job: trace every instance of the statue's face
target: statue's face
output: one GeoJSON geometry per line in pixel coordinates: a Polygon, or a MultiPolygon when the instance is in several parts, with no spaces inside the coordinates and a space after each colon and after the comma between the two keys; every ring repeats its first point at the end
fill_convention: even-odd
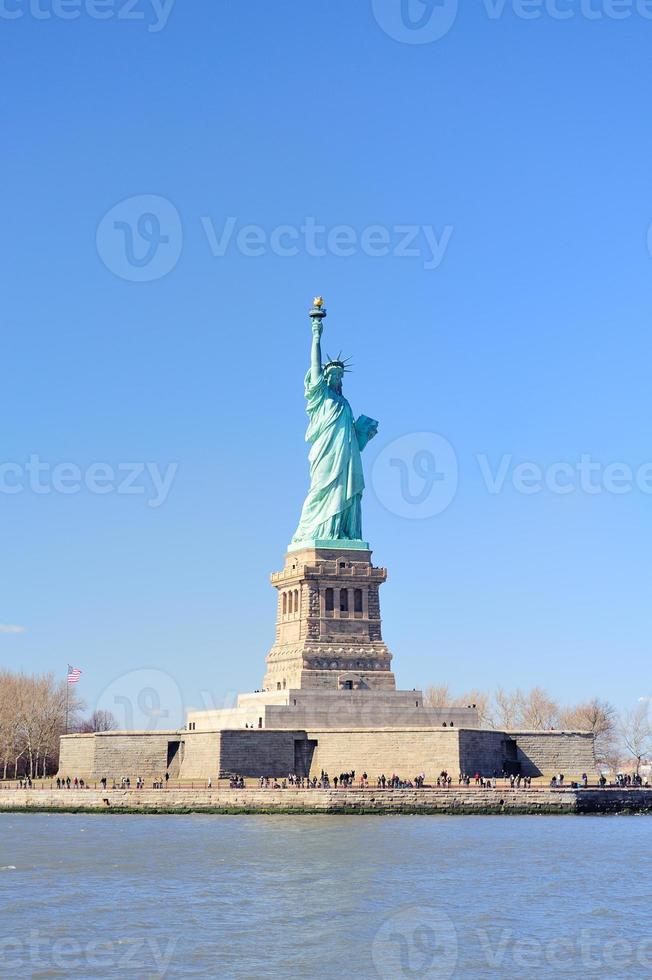
{"type": "Polygon", "coordinates": [[[335,389],[341,388],[343,376],[343,369],[336,367],[330,367],[326,373],[326,378],[327,384],[335,389]]]}

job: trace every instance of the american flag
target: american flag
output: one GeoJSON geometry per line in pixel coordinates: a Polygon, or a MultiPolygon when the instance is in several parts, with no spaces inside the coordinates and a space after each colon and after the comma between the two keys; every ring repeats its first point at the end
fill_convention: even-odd
{"type": "Polygon", "coordinates": [[[82,671],[78,668],[68,665],[68,672],[67,681],[69,685],[75,684],[79,681],[82,671]]]}

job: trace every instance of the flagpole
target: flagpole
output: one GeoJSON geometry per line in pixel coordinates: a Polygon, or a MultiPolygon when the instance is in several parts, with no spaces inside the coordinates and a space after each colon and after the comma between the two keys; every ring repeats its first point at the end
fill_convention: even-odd
{"type": "Polygon", "coordinates": [[[68,734],[69,703],[69,666],[66,672],[66,699],[65,722],[65,734],[68,734]]]}

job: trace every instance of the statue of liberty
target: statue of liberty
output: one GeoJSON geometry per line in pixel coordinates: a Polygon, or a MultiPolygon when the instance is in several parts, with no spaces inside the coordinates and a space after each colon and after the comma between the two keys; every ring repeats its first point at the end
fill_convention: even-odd
{"type": "Polygon", "coordinates": [[[309,455],[311,483],[303,508],[299,525],[292,540],[292,545],[319,541],[346,540],[360,542],[362,538],[361,501],[364,485],[361,452],[377,432],[378,422],[362,415],[355,422],[350,405],[342,393],[342,381],[348,365],[339,358],[330,359],[322,366],[321,338],[326,311],[322,297],[317,297],[309,314],[312,322],[311,366],[304,380],[309,422],[305,440],[311,444],[309,455]]]}

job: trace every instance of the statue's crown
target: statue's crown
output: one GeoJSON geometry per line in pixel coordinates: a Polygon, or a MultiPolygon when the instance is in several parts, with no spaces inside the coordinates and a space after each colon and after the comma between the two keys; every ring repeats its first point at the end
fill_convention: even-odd
{"type": "Polygon", "coordinates": [[[325,372],[328,368],[335,367],[340,369],[344,372],[350,372],[352,366],[349,358],[342,360],[341,357],[341,351],[337,358],[331,358],[327,353],[328,360],[323,369],[325,372]]]}

